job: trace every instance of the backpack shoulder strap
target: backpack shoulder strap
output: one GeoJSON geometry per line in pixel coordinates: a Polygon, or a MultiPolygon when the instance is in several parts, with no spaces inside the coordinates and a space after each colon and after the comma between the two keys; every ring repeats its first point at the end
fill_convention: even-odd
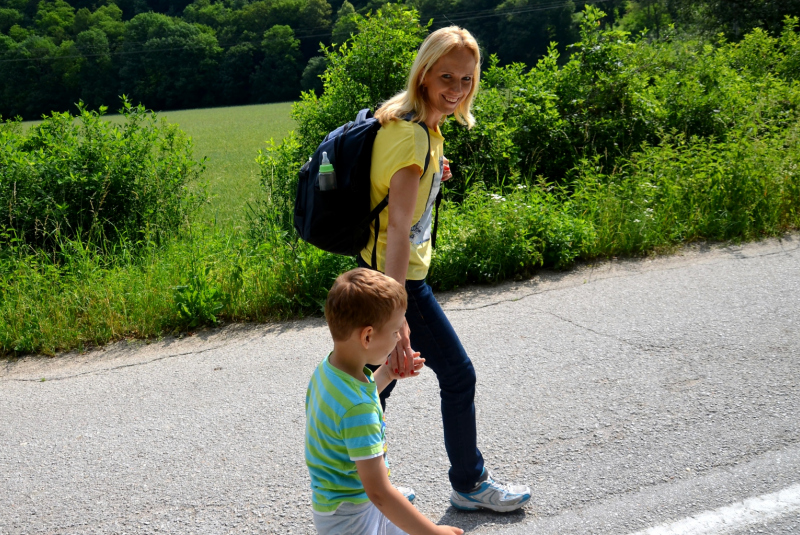
{"type": "MultiPolygon", "coordinates": [[[[422,176],[420,177],[424,176],[427,171],[430,162],[431,144],[430,134],[428,126],[423,122],[417,122],[424,130],[427,138],[428,144],[428,152],[427,150],[422,176]]],[[[412,121],[413,117],[413,113],[410,112],[403,117],[403,120],[410,122],[416,122],[412,121]]]]}

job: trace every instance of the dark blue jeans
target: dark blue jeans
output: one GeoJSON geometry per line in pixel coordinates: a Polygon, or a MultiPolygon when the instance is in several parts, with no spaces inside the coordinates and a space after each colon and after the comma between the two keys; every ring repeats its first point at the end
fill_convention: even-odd
{"type": "MultiPolygon", "coordinates": [[[[425,365],[435,373],[439,382],[445,447],[450,461],[449,479],[453,488],[464,493],[472,490],[483,472],[484,462],[477,445],[476,421],[474,401],[476,380],[474,368],[457,335],[426,282],[408,280],[405,285],[408,296],[406,319],[409,326],[411,347],[426,359],[425,365]]],[[[395,386],[395,380],[381,392],[381,403],[386,409],[386,400],[395,386]]],[[[360,267],[369,267],[359,256],[358,263],[360,267]]]]}

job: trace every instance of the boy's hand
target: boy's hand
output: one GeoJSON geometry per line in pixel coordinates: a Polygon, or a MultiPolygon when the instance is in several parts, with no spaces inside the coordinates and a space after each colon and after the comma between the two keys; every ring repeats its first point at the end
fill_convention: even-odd
{"type": "Polygon", "coordinates": [[[421,370],[424,366],[425,359],[420,357],[420,352],[413,352],[413,369],[407,374],[406,374],[399,370],[395,371],[390,364],[390,359],[387,360],[384,366],[389,380],[397,380],[412,377],[419,375],[421,370]]]}
{"type": "Polygon", "coordinates": [[[446,535],[463,535],[464,531],[462,529],[451,526],[444,525],[440,526],[437,526],[437,534],[446,535]]]}

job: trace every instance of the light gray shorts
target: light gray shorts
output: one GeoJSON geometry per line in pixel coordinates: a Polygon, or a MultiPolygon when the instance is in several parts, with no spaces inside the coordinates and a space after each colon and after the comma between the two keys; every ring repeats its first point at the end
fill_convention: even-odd
{"type": "Polygon", "coordinates": [[[408,535],[389,521],[372,502],[357,505],[345,502],[340,505],[333,515],[322,515],[314,512],[313,517],[315,527],[320,535],[408,535]]]}

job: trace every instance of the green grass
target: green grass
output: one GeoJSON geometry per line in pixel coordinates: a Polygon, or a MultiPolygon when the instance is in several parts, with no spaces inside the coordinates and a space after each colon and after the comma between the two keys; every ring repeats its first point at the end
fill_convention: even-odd
{"type": "MultiPolygon", "coordinates": [[[[215,222],[222,227],[236,227],[245,224],[246,203],[254,201],[259,192],[259,167],[255,160],[259,149],[263,149],[270,137],[278,141],[296,126],[290,115],[292,102],[257,105],[159,112],[159,115],[176,124],[191,137],[194,143],[194,155],[196,159],[207,158],[206,169],[201,180],[207,184],[211,202],[200,211],[199,219],[215,222]]],[[[110,121],[122,120],[120,115],[108,115],[110,121]]],[[[23,125],[30,126],[42,121],[26,121],[23,125]]]]}
{"type": "Polygon", "coordinates": [[[223,226],[237,226],[244,223],[244,213],[247,204],[255,199],[259,189],[259,167],[255,160],[258,150],[264,148],[270,138],[281,139],[296,126],[290,117],[291,103],[277,103],[260,105],[162,112],[169,122],[178,124],[194,141],[195,157],[208,157],[204,178],[208,183],[211,202],[200,214],[201,218],[214,221],[223,226]]]}
{"type": "MultiPolygon", "coordinates": [[[[163,114],[195,137],[197,155],[209,155],[207,178],[216,197],[203,214],[168,241],[138,250],[121,241],[113,254],[99,254],[94,247],[73,239],[62,244],[59,257],[12,240],[0,250],[0,357],[32,353],[55,354],[63,350],[81,349],[125,338],[155,337],[222,321],[261,321],[319,313],[334,277],[354,265],[353,259],[324,253],[306,243],[290,240],[275,219],[277,211],[266,209],[250,228],[242,213],[245,203],[257,193],[259,170],[254,158],[268,134],[252,134],[267,123],[290,129],[288,104],[221,109],[171,112],[163,114]]],[[[655,146],[645,146],[608,173],[595,161],[583,160],[568,187],[539,182],[488,190],[477,181],[460,203],[442,203],[437,249],[428,281],[439,290],[526,276],[541,266],[566,268],[574,261],[610,256],[647,254],[697,240],[747,240],[776,235],[800,227],[800,122],[765,133],[746,128],[731,132],[729,140],[709,140],[676,135],[655,146]]],[[[289,149],[273,163],[283,170],[298,158],[289,149]]],[[[288,199],[293,189],[287,186],[282,194],[288,199]]]]}

